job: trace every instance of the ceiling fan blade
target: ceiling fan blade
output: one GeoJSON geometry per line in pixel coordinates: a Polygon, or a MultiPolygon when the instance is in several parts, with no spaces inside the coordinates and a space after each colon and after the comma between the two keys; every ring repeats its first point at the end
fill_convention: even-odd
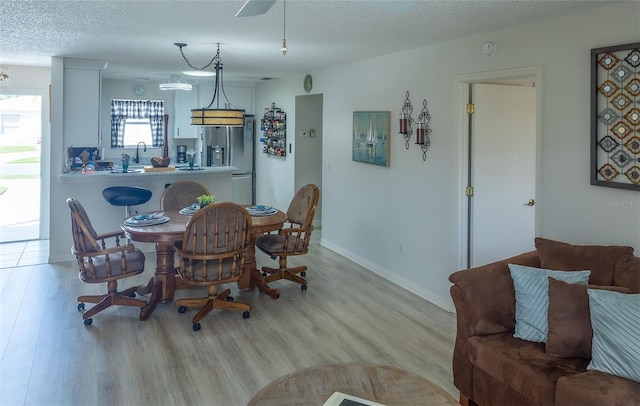
{"type": "Polygon", "coordinates": [[[408,12],[414,8],[417,2],[416,0],[404,0],[400,1],[396,0],[357,0],[362,3],[371,7],[379,9],[390,14],[402,14],[408,12]]]}
{"type": "Polygon", "coordinates": [[[272,7],[276,0],[247,0],[244,4],[236,14],[235,17],[247,17],[261,15],[266,13],[272,7]]]}

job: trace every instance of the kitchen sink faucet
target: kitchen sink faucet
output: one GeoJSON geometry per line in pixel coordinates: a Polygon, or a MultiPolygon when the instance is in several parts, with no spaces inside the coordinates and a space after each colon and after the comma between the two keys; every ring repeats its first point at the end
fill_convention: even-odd
{"type": "Polygon", "coordinates": [[[146,144],[142,141],[141,141],[137,144],[136,151],[136,155],[134,161],[136,163],[140,163],[139,150],[140,143],[141,145],[142,143],[144,147],[143,152],[146,152],[147,150],[146,144]]]}

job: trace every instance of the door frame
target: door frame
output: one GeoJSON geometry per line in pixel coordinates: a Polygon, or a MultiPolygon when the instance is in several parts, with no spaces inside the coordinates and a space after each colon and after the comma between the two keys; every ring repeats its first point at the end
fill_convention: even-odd
{"type": "Polygon", "coordinates": [[[458,156],[457,175],[457,187],[455,195],[458,206],[457,248],[458,262],[458,269],[467,269],[467,254],[468,248],[467,235],[469,224],[469,219],[467,211],[467,198],[465,191],[467,184],[467,174],[469,169],[468,160],[469,149],[468,144],[468,116],[466,112],[466,107],[469,97],[469,85],[475,83],[487,83],[520,78],[533,77],[535,81],[536,107],[536,121],[535,188],[535,197],[536,201],[534,219],[535,235],[539,235],[540,213],[540,204],[543,200],[540,184],[541,176],[542,101],[543,77],[543,69],[541,65],[526,67],[491,71],[458,75],[454,76],[454,133],[456,137],[458,156]]]}

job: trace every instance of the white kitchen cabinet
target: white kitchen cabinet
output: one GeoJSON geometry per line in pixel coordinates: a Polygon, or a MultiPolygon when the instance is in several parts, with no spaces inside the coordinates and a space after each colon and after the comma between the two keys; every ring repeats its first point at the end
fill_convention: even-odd
{"type": "Polygon", "coordinates": [[[198,92],[196,86],[190,91],[175,91],[175,103],[174,110],[175,114],[174,123],[174,139],[196,139],[198,136],[198,126],[191,126],[191,109],[201,107],[198,103],[198,92]]]}
{"type": "Polygon", "coordinates": [[[100,113],[101,70],[106,66],[106,62],[68,58],[64,58],[64,107],[63,114],[65,147],[72,146],[97,146],[99,142],[100,113]]]}

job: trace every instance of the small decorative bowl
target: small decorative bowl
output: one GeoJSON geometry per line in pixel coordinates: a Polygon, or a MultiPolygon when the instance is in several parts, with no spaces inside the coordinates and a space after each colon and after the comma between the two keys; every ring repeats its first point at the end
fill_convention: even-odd
{"type": "Polygon", "coordinates": [[[152,157],[150,160],[153,167],[167,167],[170,163],[170,157],[162,158],[164,157],[152,157]]]}

